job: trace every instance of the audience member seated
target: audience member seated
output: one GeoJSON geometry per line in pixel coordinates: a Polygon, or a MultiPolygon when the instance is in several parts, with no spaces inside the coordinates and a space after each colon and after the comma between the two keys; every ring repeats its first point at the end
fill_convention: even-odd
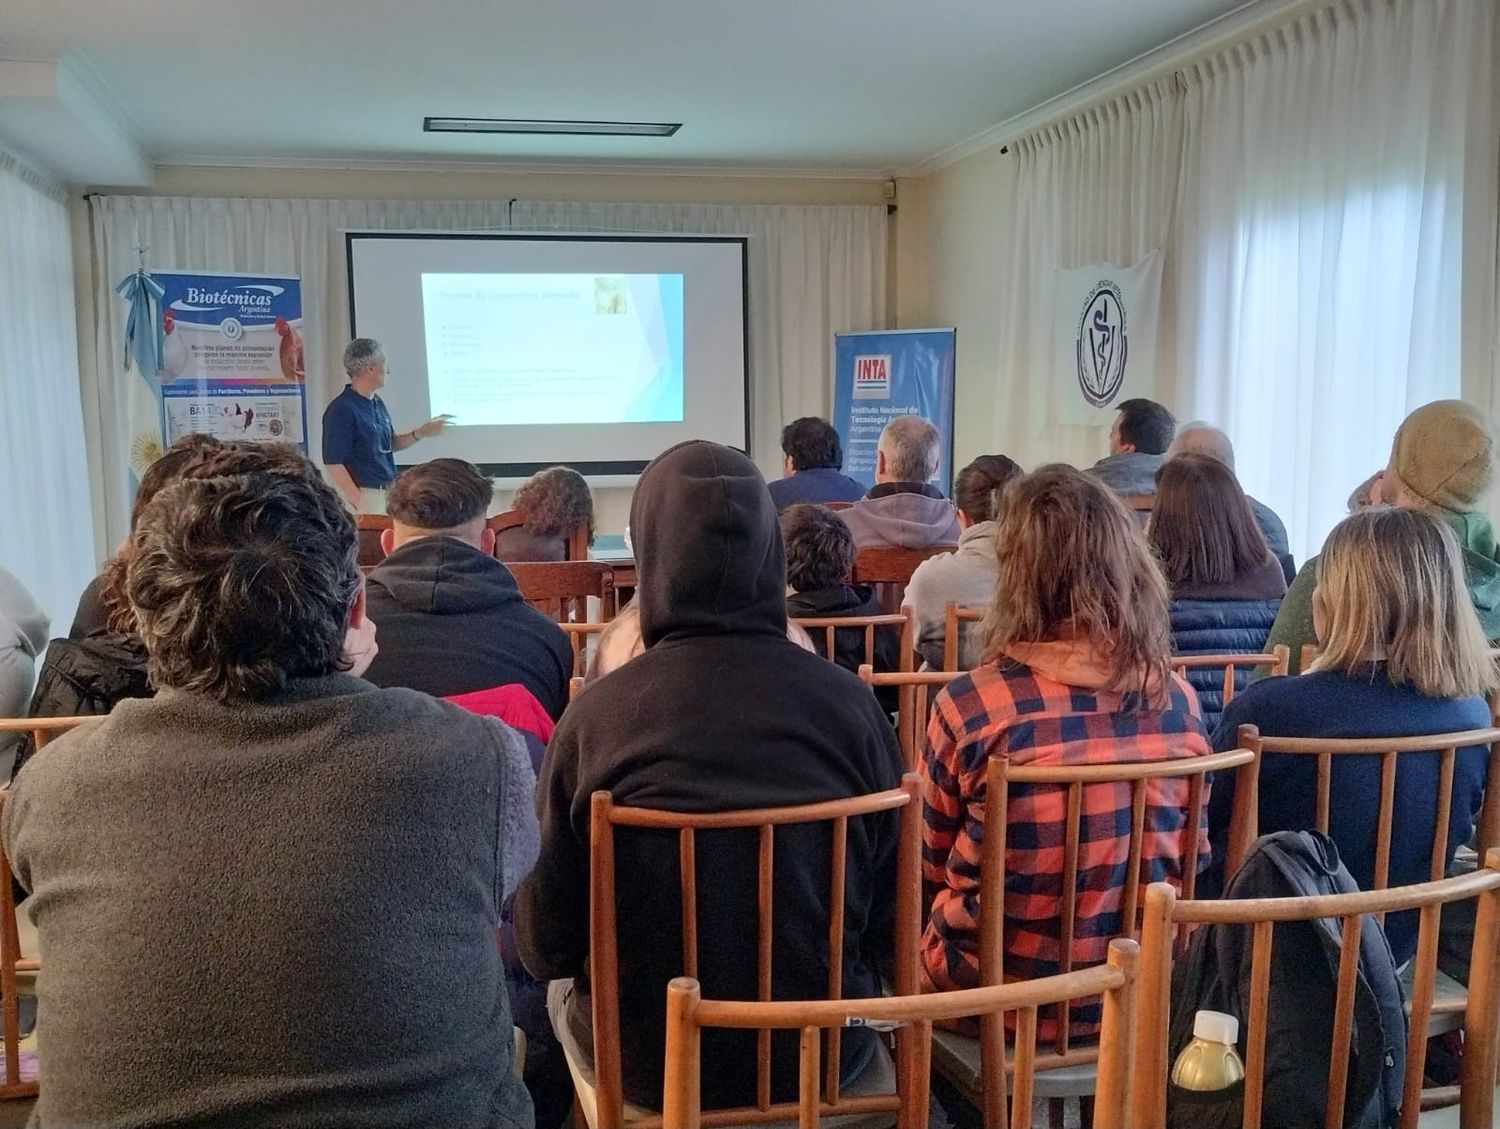
{"type": "MultiPolygon", "coordinates": [[[[1494,527],[1483,509],[1494,474],[1494,442],[1490,423],[1478,409],[1459,400],[1435,401],[1413,411],[1397,430],[1388,467],[1381,477],[1380,496],[1385,504],[1422,510],[1449,525],[1461,545],[1469,595],[1486,640],[1500,639],[1500,555],[1494,527]]],[[[1291,674],[1300,670],[1301,648],[1316,641],[1312,612],[1312,598],[1318,582],[1316,557],[1305,564],[1287,591],[1268,641],[1268,646],[1286,645],[1291,653],[1291,674]]]]}
{"type": "MultiPolygon", "coordinates": [[[[1411,509],[1372,508],[1347,518],[1330,534],[1320,559],[1312,613],[1321,650],[1306,675],[1259,681],[1227,706],[1214,740],[1218,749],[1236,747],[1238,726],[1255,725],[1267,736],[1333,738],[1414,736],[1485,728],[1491,720],[1483,695],[1496,686],[1496,673],[1466,587],[1460,544],[1448,522],[1411,509]]],[[[1333,756],[1329,831],[1350,874],[1366,890],[1373,882],[1382,772],[1380,756],[1333,756]]],[[[1440,767],[1437,755],[1398,756],[1388,881],[1393,886],[1427,881],[1431,864],[1440,767]]],[[[1316,762],[1310,755],[1266,754],[1259,770],[1259,832],[1302,830],[1315,827],[1316,762]]],[[[1488,759],[1487,746],[1460,750],[1454,767],[1451,819],[1443,865],[1451,863],[1456,848],[1469,838],[1482,802],[1488,759]]],[[[1235,780],[1228,777],[1215,780],[1210,807],[1211,832],[1216,843],[1226,841],[1235,780]]],[[[1385,929],[1398,964],[1414,955],[1416,939],[1415,914],[1388,916],[1385,929]]]]}
{"type": "MultiPolygon", "coordinates": [[[[921,948],[927,986],[941,991],[978,985],[980,867],[987,759],[999,750],[1017,764],[1104,764],[1198,757],[1210,751],[1192,688],[1168,669],[1167,586],[1134,517],[1102,483],[1070,467],[1053,465],[1019,478],[1008,487],[997,533],[999,577],[987,619],[983,666],[955,678],[936,696],[921,770],[924,781],[924,893],[931,910],[921,948]]],[[[1016,789],[1002,818],[1009,828],[1004,973],[1006,981],[1033,979],[1058,972],[1065,819],[1064,789],[1016,789]]],[[[1100,784],[1084,789],[1073,961],[1076,967],[1104,961],[1108,940],[1129,928],[1120,918],[1121,891],[1128,880],[1130,787],[1100,784]]],[[[1147,787],[1145,861],[1150,881],[1181,882],[1188,785],[1182,780],[1162,779],[1147,787]]],[[[1097,1024],[1098,1008],[1077,1010],[1072,1030],[1083,1035],[1097,1024]]]]}
{"type": "Polygon", "coordinates": [[[1148,496],[1154,493],[1156,472],[1166,458],[1165,454],[1174,437],[1175,420],[1171,412],[1161,404],[1142,398],[1134,398],[1120,404],[1109,435],[1109,455],[1096,463],[1089,471],[1121,496],[1148,496]]]}
{"type": "MultiPolygon", "coordinates": [[[[1229,468],[1231,472],[1235,472],[1235,455],[1232,443],[1225,432],[1202,421],[1194,421],[1184,426],[1168,448],[1167,461],[1184,454],[1196,454],[1214,458],[1229,468]]],[[[1287,531],[1280,517],[1266,505],[1246,495],[1256,523],[1264,537],[1271,552],[1281,562],[1286,582],[1291,583],[1295,576],[1296,568],[1290,552],[1287,531]]]]}
{"type": "MultiPolygon", "coordinates": [[[[18,718],[24,716],[36,682],[36,659],[47,645],[50,619],[18,579],[4,569],[0,569],[0,712],[0,718],[18,718]]],[[[8,780],[23,734],[0,734],[0,777],[8,780]]]]}
{"type": "MultiPolygon", "coordinates": [[[[125,572],[132,548],[129,536],[82,595],[70,638],[50,641],[28,710],[31,717],[70,717],[108,714],[121,700],[150,697],[155,693],[148,676],[146,651],[136,631],[136,618],[125,592],[125,572]]],[[[219,449],[219,441],[209,436],[186,435],[170,446],[140,477],[129,522],[132,534],[144,509],[160,491],[176,482],[203,453],[219,449]]],[[[13,771],[14,775],[35,753],[34,739],[27,733],[18,746],[13,771]]]]}
{"type": "Polygon", "coordinates": [[[1383,483],[1385,471],[1381,469],[1363,481],[1351,494],[1347,502],[1348,513],[1352,514],[1362,509],[1383,504],[1386,500],[1383,495],[1383,483]]]}
{"type": "Polygon", "coordinates": [[[365,676],[377,686],[403,686],[443,697],[517,683],[530,691],[554,719],[566,705],[572,658],[566,637],[557,624],[525,602],[510,571],[492,555],[495,533],[485,528],[485,516],[492,497],[492,483],[463,459],[441,458],[403,470],[390,487],[386,506],[394,527],[381,534],[387,555],[367,579],[369,615],[379,625],[384,645],[365,676]]]}
{"type": "Polygon", "coordinates": [[[567,559],[568,540],[579,527],[587,529],[587,543],[592,547],[595,531],[593,498],[587,482],[580,473],[566,466],[556,466],[539,471],[518,489],[512,500],[512,508],[525,513],[525,525],[498,531],[493,554],[503,561],[562,561],[567,559]]]}
{"type": "MultiPolygon", "coordinates": [[[[916,649],[928,668],[942,668],[948,603],[964,607],[985,607],[991,602],[998,574],[994,536],[1001,495],[1006,483],[1023,472],[1014,461],[1003,455],[983,455],[960,471],[954,489],[960,535],[956,552],[928,559],[917,566],[905,590],[903,604],[912,616],[916,649]]],[[[974,624],[960,626],[959,669],[968,670],[978,665],[982,641],[974,624]]]]}
{"type": "MultiPolygon", "coordinates": [[[[550,1004],[559,1036],[583,1062],[593,1060],[589,984],[589,796],[607,788],[617,803],[680,811],[718,811],[836,800],[898,786],[903,764],[891,725],[858,677],[787,642],[785,559],[777,515],[762,477],[745,455],[716,444],[695,440],[669,449],[646,468],[635,491],[630,517],[640,581],[635,600],[645,650],[580,693],[557,726],[538,787],[542,856],[518,896],[517,925],[522,957],[536,977],[553,980],[550,1004]]],[[[660,1108],[666,984],[682,972],[677,837],[626,831],[616,837],[620,990],[624,1094],[633,1103],[660,1108]]],[[[695,859],[700,890],[714,891],[712,908],[698,915],[699,975],[706,996],[756,998],[756,837],[700,835],[695,859]]],[[[778,827],[773,927],[775,998],[823,998],[827,985],[827,827],[778,827]]],[[[893,816],[853,821],[849,830],[844,991],[849,997],[880,993],[876,964],[891,947],[896,827],[893,816]]],[[[704,1035],[704,1108],[754,1103],[755,1035],[722,1031],[704,1035]]],[[[855,1082],[875,1054],[874,1032],[852,1028],[843,1038],[842,1076],[855,1082]]],[[[796,1040],[773,1042],[773,1098],[796,1095],[796,1040]]]]}
{"type": "MultiPolygon", "coordinates": [[[[787,560],[787,613],[794,619],[881,615],[882,609],[870,586],[850,584],[856,553],[853,538],[844,522],[833,512],[819,505],[798,504],[781,511],[780,522],[787,560]]],[[[856,674],[866,661],[866,632],[862,628],[834,629],[834,655],[827,655],[827,631],[809,632],[815,652],[856,674]]],[[[896,626],[875,627],[873,668],[881,673],[901,669],[901,632],[896,626]]],[[[896,693],[884,694],[885,688],[877,695],[891,712],[898,706],[896,693]]]]}
{"type": "MultiPolygon", "coordinates": [[[[144,471],[138,484],[132,510],[132,530],[136,515],[157,488],[175,479],[179,467],[201,448],[218,446],[218,439],[208,435],[190,434],[181,437],[144,471]]],[[[122,555],[128,551],[129,539],[128,535],[113,557],[106,561],[99,575],[89,582],[80,597],[68,638],[77,640],[98,632],[110,630],[111,612],[105,606],[102,593],[109,584],[109,575],[112,569],[123,566],[117,563],[122,555]]],[[[116,600],[114,610],[118,612],[121,601],[116,600]]]]}
{"type": "Polygon", "coordinates": [[[838,513],[851,529],[857,548],[876,547],[924,548],[934,545],[957,543],[960,533],[953,506],[931,482],[938,470],[940,459],[940,436],[933,424],[915,415],[898,416],[885,426],[877,444],[876,483],[860,501],[838,513]]]}
{"type": "MultiPolygon", "coordinates": [[[[1229,466],[1209,455],[1185,454],[1168,460],[1158,473],[1155,505],[1148,528],[1148,538],[1156,551],[1171,592],[1170,618],[1173,654],[1188,655],[1261,653],[1287,586],[1283,572],[1256,523],[1248,501],[1229,466]]],[[[1211,731],[1223,706],[1223,669],[1190,670],[1186,676],[1197,692],[1205,726],[1211,731]]],[[[1236,672],[1238,689],[1249,683],[1250,669],[1236,672]]]]}
{"type": "Polygon", "coordinates": [[[843,459],[839,435],[829,422],[817,417],[802,417],[785,426],[781,436],[785,478],[768,483],[768,489],[778,510],[800,503],[854,502],[864,496],[865,488],[861,483],[840,473],[843,459]]]}
{"type": "Polygon", "coordinates": [[[160,693],[59,737],[15,779],[0,828],[18,880],[27,889],[46,964],[39,1001],[46,1076],[34,1117],[43,1125],[313,1125],[531,1127],[531,1103],[512,1066],[513,1035],[496,938],[501,900],[536,856],[533,778],[521,741],[500,724],[408,690],[377,690],[358,677],[376,650],[356,560],[356,531],[339,495],[291,446],[228,444],[205,452],[142,510],[130,543],[125,585],[160,693]]]}

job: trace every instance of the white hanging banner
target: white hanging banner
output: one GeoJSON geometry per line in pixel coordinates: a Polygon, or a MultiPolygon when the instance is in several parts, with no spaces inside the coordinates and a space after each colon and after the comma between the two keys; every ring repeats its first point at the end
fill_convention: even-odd
{"type": "Polygon", "coordinates": [[[1128,268],[1103,263],[1054,272],[1054,353],[1053,376],[1055,419],[1058,424],[1108,426],[1119,403],[1134,397],[1156,398],[1157,340],[1163,257],[1158,249],[1128,268]]]}

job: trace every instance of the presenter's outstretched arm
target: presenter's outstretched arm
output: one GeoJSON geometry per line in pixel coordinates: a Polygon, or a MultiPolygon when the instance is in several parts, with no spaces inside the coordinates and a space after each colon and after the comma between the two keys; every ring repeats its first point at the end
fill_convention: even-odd
{"type": "Polygon", "coordinates": [[[394,436],[392,444],[394,450],[404,450],[422,439],[435,436],[441,433],[448,423],[451,417],[446,415],[439,415],[418,426],[408,433],[399,433],[394,436]]]}
{"type": "Polygon", "coordinates": [[[328,477],[332,483],[352,506],[357,513],[361,509],[362,494],[360,489],[345,466],[341,464],[327,464],[326,469],[328,477]]]}

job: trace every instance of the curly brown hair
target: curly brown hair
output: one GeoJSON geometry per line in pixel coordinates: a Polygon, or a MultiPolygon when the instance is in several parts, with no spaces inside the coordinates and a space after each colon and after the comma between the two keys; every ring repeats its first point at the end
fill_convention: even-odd
{"type": "Polygon", "coordinates": [[[265,699],[282,690],[290,679],[325,675],[348,667],[342,653],[351,607],[362,582],[356,563],[357,538],[354,522],[339,496],[309,460],[288,444],[228,443],[187,463],[178,481],[161,490],[144,509],[132,537],[125,585],[149,659],[152,685],[209,694],[224,702],[265,699]]]}
{"type": "Polygon", "coordinates": [[[986,642],[984,662],[1000,661],[1012,645],[1053,641],[1071,637],[1089,640],[1111,666],[1111,687],[1118,691],[1147,693],[1168,683],[1170,645],[1167,584],[1139,525],[1116,494],[1092,476],[1061,464],[1045,466],[1010,482],[996,535],[999,572],[996,594],[983,625],[986,642]]]}
{"type": "MultiPolygon", "coordinates": [[[[177,480],[186,466],[203,452],[218,449],[222,444],[211,435],[189,434],[178,439],[154,462],[143,472],[137,487],[130,518],[130,532],[134,533],[144,509],[159,492],[177,480]]],[[[99,598],[109,629],[116,632],[131,634],[136,632],[135,616],[125,592],[125,574],[129,543],[128,539],[126,545],[102,565],[99,598]]]]}
{"type": "Polygon", "coordinates": [[[595,532],[593,499],[587,482],[580,473],[566,466],[555,466],[538,472],[518,489],[512,501],[512,507],[526,513],[525,529],[540,537],[566,536],[579,526],[587,526],[589,544],[593,545],[595,532]]]}

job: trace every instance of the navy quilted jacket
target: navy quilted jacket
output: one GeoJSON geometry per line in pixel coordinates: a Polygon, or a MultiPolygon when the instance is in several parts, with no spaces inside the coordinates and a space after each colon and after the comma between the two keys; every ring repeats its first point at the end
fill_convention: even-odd
{"type": "MultiPolygon", "coordinates": [[[[1178,655],[1233,654],[1259,653],[1263,650],[1281,602],[1279,598],[1263,600],[1215,600],[1187,599],[1174,601],[1170,608],[1173,654],[1178,655]]],[[[1206,729],[1213,732],[1223,708],[1223,670],[1219,668],[1190,669],[1186,675],[1198,696],[1206,729]]],[[[1236,676],[1236,692],[1248,685],[1252,671],[1241,669],[1236,676]]]]}

